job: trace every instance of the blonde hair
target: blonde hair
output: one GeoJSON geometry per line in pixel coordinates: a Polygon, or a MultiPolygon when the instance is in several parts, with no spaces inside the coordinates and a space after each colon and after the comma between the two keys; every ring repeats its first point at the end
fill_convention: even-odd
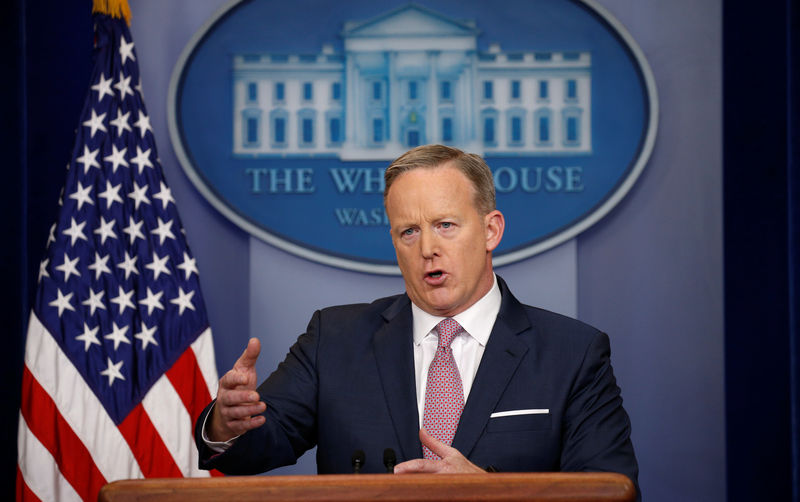
{"type": "Polygon", "coordinates": [[[475,206],[481,214],[487,214],[496,208],[496,197],[493,177],[490,169],[483,159],[478,155],[464,152],[458,149],[442,145],[433,145],[419,146],[408,151],[393,161],[386,170],[384,176],[385,183],[384,196],[384,206],[392,183],[402,174],[408,171],[419,168],[437,168],[449,162],[469,179],[475,189],[475,206]]]}

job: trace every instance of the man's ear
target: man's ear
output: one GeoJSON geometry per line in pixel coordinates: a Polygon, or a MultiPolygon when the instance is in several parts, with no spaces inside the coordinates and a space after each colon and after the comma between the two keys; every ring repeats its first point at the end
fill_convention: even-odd
{"type": "Polygon", "coordinates": [[[494,210],[484,216],[484,220],[486,232],[486,249],[491,252],[498,246],[501,241],[504,232],[505,222],[503,214],[498,210],[494,210]]]}

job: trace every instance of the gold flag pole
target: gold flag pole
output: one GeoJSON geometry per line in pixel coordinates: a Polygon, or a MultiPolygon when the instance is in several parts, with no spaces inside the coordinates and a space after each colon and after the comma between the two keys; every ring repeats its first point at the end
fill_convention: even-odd
{"type": "Polygon", "coordinates": [[[130,25],[131,17],[131,11],[129,6],[127,0],[93,0],[93,6],[92,13],[102,13],[117,18],[124,18],[129,26],[130,25]]]}

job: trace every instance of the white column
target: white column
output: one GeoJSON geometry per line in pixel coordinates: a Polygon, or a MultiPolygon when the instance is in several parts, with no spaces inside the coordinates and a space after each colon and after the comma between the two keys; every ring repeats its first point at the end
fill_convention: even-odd
{"type": "Polygon", "coordinates": [[[428,53],[428,62],[429,70],[427,100],[426,134],[425,137],[428,143],[436,142],[437,143],[441,142],[439,131],[438,99],[437,95],[438,91],[438,58],[439,54],[436,50],[428,53]]]}
{"type": "Polygon", "coordinates": [[[468,68],[462,67],[458,75],[458,79],[455,83],[454,90],[455,94],[454,99],[455,109],[458,131],[458,139],[466,145],[470,143],[473,139],[471,132],[474,127],[473,123],[475,119],[472,112],[471,85],[467,82],[470,77],[470,72],[468,68]]]}
{"type": "Polygon", "coordinates": [[[388,53],[388,65],[389,69],[388,76],[388,85],[387,94],[389,114],[387,124],[390,134],[390,144],[400,145],[400,140],[399,93],[400,86],[397,81],[396,66],[397,52],[393,51],[388,53]]]}
{"type": "Polygon", "coordinates": [[[347,52],[346,57],[346,115],[345,119],[346,125],[346,144],[350,145],[354,148],[358,148],[362,142],[360,137],[357,137],[357,131],[363,131],[361,124],[362,118],[359,112],[359,78],[354,52],[347,52]]]}
{"type": "Polygon", "coordinates": [[[477,87],[480,84],[477,82],[478,74],[477,67],[478,63],[477,52],[472,52],[470,59],[470,63],[467,74],[467,82],[468,92],[466,98],[469,100],[467,106],[469,117],[467,123],[470,129],[468,135],[471,141],[476,141],[482,144],[482,139],[480,135],[481,126],[478,122],[480,118],[478,111],[479,109],[478,103],[479,97],[477,87]]]}

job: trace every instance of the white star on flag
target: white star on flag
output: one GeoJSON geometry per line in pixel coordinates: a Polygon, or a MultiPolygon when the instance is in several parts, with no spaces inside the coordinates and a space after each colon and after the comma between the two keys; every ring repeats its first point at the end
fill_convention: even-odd
{"type": "Polygon", "coordinates": [[[112,164],[112,172],[115,173],[120,165],[125,167],[129,167],[128,161],[124,158],[128,148],[123,148],[120,150],[118,150],[116,145],[112,145],[112,154],[103,158],[103,160],[112,164]]]}
{"type": "Polygon", "coordinates": [[[70,237],[71,239],[71,245],[74,246],[76,241],[80,239],[86,240],[87,238],[83,232],[86,222],[84,221],[79,224],[77,224],[74,218],[71,218],[71,224],[69,229],[65,229],[62,233],[70,237]]]}
{"type": "Polygon", "coordinates": [[[48,270],[47,272],[47,267],[49,263],[49,258],[45,258],[42,262],[40,262],[38,277],[37,281],[40,282],[43,277],[50,277],[48,270]]]}
{"type": "Polygon", "coordinates": [[[119,194],[122,184],[112,185],[110,181],[106,179],[106,190],[98,194],[98,197],[106,199],[106,208],[110,209],[114,202],[122,203],[123,201],[119,194]]]}
{"type": "Polygon", "coordinates": [[[114,86],[119,92],[120,98],[124,100],[127,94],[134,95],[130,87],[131,76],[124,77],[121,72],[119,78],[117,82],[114,86]]]}
{"type": "Polygon", "coordinates": [[[138,339],[142,341],[142,345],[141,349],[143,350],[147,349],[148,345],[151,344],[158,346],[158,344],[155,339],[154,334],[157,328],[156,326],[148,328],[143,321],[141,330],[134,335],[134,338],[138,339]]]}
{"type": "Polygon", "coordinates": [[[135,305],[133,304],[131,299],[134,293],[134,290],[127,291],[120,285],[118,288],[119,293],[117,297],[111,299],[111,302],[117,304],[119,308],[119,314],[122,315],[124,314],[126,308],[131,308],[132,310],[136,310],[135,305]]]}
{"type": "Polygon", "coordinates": [[[74,311],[74,308],[71,304],[71,299],[74,293],[71,292],[66,295],[63,294],[59,288],[57,291],[58,295],[57,298],[49,303],[50,306],[57,307],[58,311],[58,316],[61,317],[64,311],[67,310],[74,311]]]}
{"type": "Polygon", "coordinates": [[[95,167],[99,168],[101,165],[97,162],[96,158],[99,152],[99,149],[91,150],[85,144],[84,147],[83,156],[77,158],[76,161],[84,165],[84,173],[87,173],[91,167],[95,167]]]}
{"type": "Polygon", "coordinates": [[[140,136],[143,138],[148,130],[152,132],[152,126],[151,128],[150,120],[148,116],[142,112],[140,112],[138,120],[134,124],[140,131],[140,136]]]}
{"type": "Polygon", "coordinates": [[[171,230],[172,220],[166,221],[167,222],[162,221],[160,217],[158,217],[158,228],[151,231],[154,234],[158,235],[160,238],[159,244],[162,246],[166,238],[175,239],[175,237],[171,230]]]}
{"type": "Polygon", "coordinates": [[[130,344],[130,341],[125,335],[129,328],[128,326],[118,326],[116,322],[112,322],[113,329],[111,333],[104,335],[104,338],[114,341],[114,350],[116,351],[121,343],[130,344]]]}
{"type": "Polygon", "coordinates": [[[137,237],[143,240],[145,239],[144,235],[141,231],[141,228],[145,222],[142,220],[135,222],[133,216],[129,216],[129,226],[124,228],[123,227],[123,232],[129,235],[131,245],[134,243],[137,237]]]}
{"type": "Polygon", "coordinates": [[[148,315],[152,315],[153,309],[157,308],[161,310],[164,309],[163,305],[160,300],[164,292],[153,293],[148,286],[146,289],[146,298],[139,300],[139,304],[146,306],[148,310],[148,315]]]}
{"type": "Polygon", "coordinates": [[[166,264],[169,259],[169,255],[167,254],[160,258],[154,250],[153,255],[153,259],[150,263],[145,265],[145,268],[152,270],[154,275],[154,279],[157,280],[160,274],[163,273],[168,275],[172,274],[167,267],[166,264]]]}
{"type": "Polygon", "coordinates": [[[89,269],[95,271],[95,279],[99,279],[102,274],[105,273],[110,274],[111,272],[107,264],[109,260],[109,254],[101,257],[99,253],[95,251],[95,260],[92,264],[88,266],[89,269]]]}
{"type": "Polygon", "coordinates": [[[104,216],[100,216],[100,224],[94,231],[94,233],[99,235],[101,244],[105,244],[106,238],[112,238],[116,240],[117,236],[113,229],[114,223],[115,225],[115,220],[111,219],[110,221],[106,222],[104,216]]]}
{"type": "Polygon", "coordinates": [[[50,244],[55,241],[55,233],[57,228],[57,224],[53,224],[50,229],[49,232],[48,241],[47,239],[46,247],[49,248],[50,244]]]}
{"type": "Polygon", "coordinates": [[[88,351],[92,344],[101,345],[100,341],[97,337],[97,333],[99,329],[99,326],[96,326],[92,329],[89,328],[86,322],[83,323],[84,329],[83,333],[75,337],[77,341],[82,341],[84,344],[84,352],[88,351]]]}
{"type": "Polygon", "coordinates": [[[149,158],[150,152],[150,148],[144,151],[137,145],[136,149],[137,153],[136,157],[132,158],[130,162],[137,165],[140,176],[145,167],[153,167],[153,165],[149,158]]]}
{"type": "Polygon", "coordinates": [[[70,199],[76,200],[79,211],[81,209],[84,203],[94,205],[93,199],[88,195],[94,186],[90,185],[83,187],[80,181],[78,181],[76,191],[69,195],[70,199]]]}
{"type": "Polygon", "coordinates": [[[111,84],[114,80],[112,78],[106,79],[102,72],[96,85],[91,86],[91,90],[97,91],[98,95],[97,100],[98,102],[102,101],[105,95],[113,96],[113,92],[111,90],[111,84]]]}
{"type": "Polygon", "coordinates": [[[81,275],[77,268],[80,257],[78,256],[71,260],[66,252],[64,254],[64,261],[61,266],[54,267],[58,270],[64,273],[64,284],[69,280],[70,275],[74,275],[79,276],[81,275]]]}
{"type": "Polygon", "coordinates": [[[120,370],[123,365],[124,361],[120,361],[116,364],[112,363],[110,356],[107,360],[108,365],[106,370],[101,371],[100,374],[108,377],[108,383],[109,387],[113,384],[116,379],[125,380],[125,378],[120,371],[120,370]]]}
{"type": "Polygon", "coordinates": [[[90,119],[83,122],[83,125],[90,128],[90,137],[94,137],[95,133],[100,130],[107,133],[107,130],[103,122],[107,113],[104,113],[98,116],[93,108],[92,111],[91,109],[92,115],[90,119]]]}
{"type": "Polygon", "coordinates": [[[89,294],[91,296],[80,304],[85,305],[90,308],[90,315],[94,315],[96,309],[100,309],[107,310],[102,302],[105,291],[101,290],[96,293],[91,289],[89,289],[89,294]]]}
{"type": "Polygon", "coordinates": [[[191,301],[195,291],[185,292],[184,293],[183,288],[179,288],[179,296],[169,301],[179,307],[179,315],[182,315],[185,309],[195,310],[193,305],[191,301]]]}
{"type": "Polygon", "coordinates": [[[134,209],[138,209],[140,204],[141,203],[150,204],[150,201],[146,195],[146,191],[150,188],[146,183],[141,188],[135,180],[133,183],[133,190],[129,192],[128,197],[134,200],[134,209]]]}
{"type": "Polygon", "coordinates": [[[135,58],[133,53],[134,45],[133,41],[127,42],[124,37],[121,37],[120,42],[119,54],[121,59],[121,63],[124,65],[128,59],[135,61],[135,58]]]}
{"type": "Polygon", "coordinates": [[[116,128],[118,139],[122,134],[125,130],[133,132],[131,126],[130,128],[129,121],[130,111],[123,114],[121,109],[117,109],[117,113],[116,118],[110,121],[110,124],[116,128]]]}
{"type": "Polygon", "coordinates": [[[129,251],[125,251],[125,258],[122,262],[117,265],[117,267],[124,270],[125,274],[126,281],[132,273],[138,275],[139,273],[136,263],[138,259],[138,256],[130,256],[128,252],[129,251]]]}
{"type": "Polygon", "coordinates": [[[186,253],[184,251],[184,261],[177,267],[185,272],[185,279],[188,280],[192,273],[198,274],[198,270],[196,264],[196,259],[191,257],[186,253]]]}
{"type": "Polygon", "coordinates": [[[174,200],[172,196],[171,191],[162,181],[160,187],[160,192],[153,195],[153,199],[154,198],[161,200],[163,209],[166,209],[170,202],[174,203],[174,200]]]}

